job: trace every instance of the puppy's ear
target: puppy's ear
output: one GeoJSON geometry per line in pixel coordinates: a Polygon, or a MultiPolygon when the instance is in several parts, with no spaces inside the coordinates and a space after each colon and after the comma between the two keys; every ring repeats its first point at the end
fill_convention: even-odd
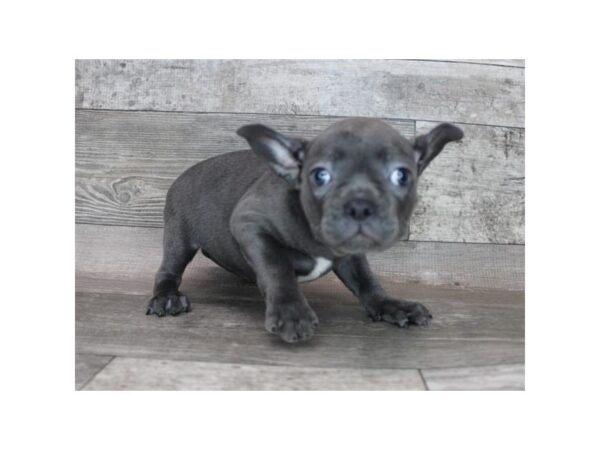
{"type": "Polygon", "coordinates": [[[237,130],[237,134],[247,140],[254,152],[267,161],[274,171],[280,176],[289,182],[294,185],[298,182],[302,163],[304,159],[308,145],[308,142],[302,139],[286,136],[260,124],[245,125],[237,130]]]}
{"type": "Polygon", "coordinates": [[[416,137],[413,144],[416,159],[418,167],[418,174],[420,175],[431,161],[438,155],[447,143],[454,141],[461,140],[464,134],[460,128],[448,123],[443,123],[432,129],[429,133],[422,135],[416,137]]]}

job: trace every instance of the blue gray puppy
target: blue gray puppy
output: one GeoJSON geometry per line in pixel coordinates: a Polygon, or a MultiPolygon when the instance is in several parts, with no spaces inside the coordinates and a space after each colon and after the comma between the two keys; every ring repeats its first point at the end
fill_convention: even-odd
{"type": "Polygon", "coordinates": [[[265,328],[289,343],[312,338],[319,320],[299,288],[298,283],[315,279],[332,270],[357,297],[372,320],[382,320],[403,327],[409,324],[426,325],[433,317],[422,304],[388,297],[370,270],[365,253],[387,249],[404,234],[417,199],[418,176],[448,143],[463,138],[462,130],[450,124],[440,124],[427,133],[409,141],[383,121],[364,118],[340,120],[311,140],[287,136],[260,124],[243,126],[236,132],[247,140],[252,150],[227,153],[204,161],[188,169],[174,182],[167,195],[164,218],[164,250],[162,263],[156,275],[153,295],[146,314],[175,315],[190,311],[189,299],[178,290],[184,269],[198,250],[223,268],[257,284],[266,302],[265,328]]]}

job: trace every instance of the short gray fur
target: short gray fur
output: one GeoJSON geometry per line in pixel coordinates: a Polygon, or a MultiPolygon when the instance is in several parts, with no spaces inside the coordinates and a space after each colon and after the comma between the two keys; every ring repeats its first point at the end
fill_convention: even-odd
{"type": "Polygon", "coordinates": [[[323,276],[330,268],[357,298],[372,321],[384,321],[399,327],[428,325],[433,316],[421,303],[391,297],[386,293],[369,266],[366,254],[388,249],[407,234],[409,221],[417,199],[418,182],[423,172],[447,144],[463,139],[463,131],[450,123],[439,124],[427,132],[408,139],[387,123],[372,118],[353,118],[335,122],[312,139],[287,135],[260,124],[245,125],[237,130],[237,134],[248,141],[251,150],[232,152],[210,158],[187,169],[177,178],[168,191],[164,211],[163,259],[155,277],[153,293],[145,314],[158,316],[177,315],[191,311],[189,299],[179,288],[187,265],[199,251],[224,269],[248,281],[256,282],[266,303],[265,329],[290,344],[311,339],[319,324],[318,318],[299,288],[298,281],[323,276]]]}

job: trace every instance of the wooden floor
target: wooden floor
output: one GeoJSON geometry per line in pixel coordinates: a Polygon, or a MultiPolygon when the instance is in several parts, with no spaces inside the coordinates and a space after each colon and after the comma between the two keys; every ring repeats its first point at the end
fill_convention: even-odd
{"type": "Polygon", "coordinates": [[[160,260],[161,229],[77,225],[76,366],[76,388],[85,390],[152,389],[404,389],[524,389],[524,301],[522,287],[523,246],[469,244],[438,244],[437,253],[413,243],[401,244],[392,251],[379,255],[373,267],[388,268],[402,259],[399,255],[410,250],[411,258],[428,262],[435,276],[418,274],[419,267],[404,266],[405,276],[394,276],[384,270],[383,283],[390,293],[400,297],[422,302],[433,312],[434,320],[430,327],[401,329],[382,323],[372,323],[353,297],[332,274],[303,286],[306,295],[320,319],[320,327],[315,338],[306,344],[288,345],[263,330],[263,303],[255,286],[239,280],[199,255],[189,268],[182,286],[192,301],[193,311],[184,316],[160,318],[144,315],[154,272],[160,260]],[[485,278],[477,286],[477,278],[466,278],[473,265],[471,255],[475,255],[479,273],[498,271],[495,278],[485,278]],[[462,283],[447,285],[445,272],[455,272],[462,283]],[[402,279],[412,279],[413,283],[402,283],[402,279]],[[464,248],[460,253],[451,247],[464,248]]]}

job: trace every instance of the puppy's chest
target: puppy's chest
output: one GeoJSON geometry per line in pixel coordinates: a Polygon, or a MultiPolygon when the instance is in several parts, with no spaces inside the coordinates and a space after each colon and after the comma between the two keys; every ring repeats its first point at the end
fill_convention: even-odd
{"type": "Polygon", "coordinates": [[[321,277],[331,270],[332,266],[332,262],[331,260],[321,256],[313,257],[306,255],[294,255],[294,268],[297,281],[301,283],[304,282],[308,282],[317,279],[321,277]]]}

